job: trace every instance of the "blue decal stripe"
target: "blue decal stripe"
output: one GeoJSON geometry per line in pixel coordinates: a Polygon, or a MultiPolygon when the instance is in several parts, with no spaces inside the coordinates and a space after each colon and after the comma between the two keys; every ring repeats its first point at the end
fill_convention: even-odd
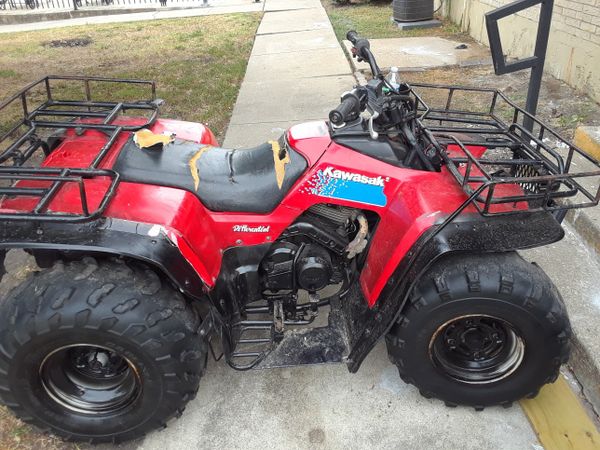
{"type": "Polygon", "coordinates": [[[314,185],[310,190],[313,194],[325,197],[351,201],[383,207],[387,204],[387,198],[384,193],[384,188],[381,186],[367,184],[349,180],[344,180],[337,178],[333,178],[319,171],[316,178],[314,185]]]}

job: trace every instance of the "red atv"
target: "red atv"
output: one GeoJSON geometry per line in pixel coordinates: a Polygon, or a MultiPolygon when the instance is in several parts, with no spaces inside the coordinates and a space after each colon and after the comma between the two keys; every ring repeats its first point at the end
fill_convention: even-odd
{"type": "Polygon", "coordinates": [[[40,268],[9,294],[0,304],[0,398],[19,418],[71,440],[116,442],[139,437],[181,414],[198,389],[210,352],[237,370],[342,362],[354,373],[377,342],[385,338],[389,354],[404,381],[414,384],[425,397],[437,397],[450,406],[465,405],[478,409],[534,396],[542,385],[554,381],[569,354],[570,322],[558,291],[539,267],[522,259],[515,250],[550,244],[563,238],[562,220],[567,209],[598,204],[599,164],[494,90],[394,83],[383,77],[365,40],[350,32],[356,56],[370,63],[374,78],[344,95],[328,121],[295,125],[279,139],[251,149],[221,149],[210,131],[201,124],[159,119],[153,82],[79,77],[45,77],[0,105],[1,112],[20,107],[22,118],[2,132],[0,155],[0,244],[3,262],[7,249],[22,248],[34,256],[40,268]],[[93,94],[128,94],[147,88],[148,100],[101,101],[93,94]],[[476,95],[489,99],[482,111],[454,106],[461,95],[469,106],[476,95]],[[81,100],[63,100],[57,91],[64,87],[74,96],[73,84],[81,85],[81,100]],[[424,103],[424,92],[442,106],[424,103]],[[593,170],[573,174],[587,165],[593,170]]]}

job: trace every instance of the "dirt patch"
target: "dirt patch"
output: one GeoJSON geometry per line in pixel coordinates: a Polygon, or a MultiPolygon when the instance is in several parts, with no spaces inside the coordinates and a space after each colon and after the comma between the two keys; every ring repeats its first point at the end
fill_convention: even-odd
{"type": "Polygon", "coordinates": [[[73,444],[66,443],[54,436],[44,434],[34,431],[32,427],[15,418],[8,410],[0,406],[0,447],[4,450],[74,450],[85,447],[79,447],[73,444]]]}
{"type": "MultiPolygon", "coordinates": [[[[548,74],[544,74],[537,115],[544,121],[567,139],[572,139],[576,128],[581,125],[595,126],[600,125],[600,105],[587,96],[548,74]]],[[[524,107],[527,94],[529,75],[526,71],[499,76],[495,75],[492,66],[462,68],[458,67],[436,69],[419,72],[405,72],[401,74],[402,78],[410,83],[451,84],[499,89],[520,107],[524,107]]],[[[486,107],[489,99],[483,97],[473,96],[468,98],[470,110],[479,110],[486,107]]],[[[441,100],[432,98],[432,102],[441,100]]],[[[424,102],[428,102],[428,98],[424,98],[424,102]]]]}
{"type": "Polygon", "coordinates": [[[94,41],[89,37],[82,38],[64,39],[54,40],[43,43],[43,46],[52,48],[63,47],[84,47],[89,45],[94,41]]]}

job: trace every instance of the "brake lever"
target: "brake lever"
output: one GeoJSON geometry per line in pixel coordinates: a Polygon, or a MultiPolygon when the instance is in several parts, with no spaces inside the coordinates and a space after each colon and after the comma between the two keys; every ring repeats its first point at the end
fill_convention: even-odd
{"type": "Polygon", "coordinates": [[[371,113],[368,124],[370,136],[373,140],[377,140],[379,136],[379,133],[374,130],[374,120],[378,118],[380,113],[374,110],[371,113]]]}

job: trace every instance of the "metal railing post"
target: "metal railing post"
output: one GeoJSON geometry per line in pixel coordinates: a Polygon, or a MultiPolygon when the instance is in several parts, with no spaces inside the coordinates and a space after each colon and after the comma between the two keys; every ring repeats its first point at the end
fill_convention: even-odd
{"type": "MultiPolygon", "coordinates": [[[[525,111],[532,115],[536,115],[541,86],[551,25],[554,0],[518,0],[514,2],[490,12],[485,15],[486,25],[493,62],[496,75],[501,75],[531,68],[530,78],[526,102],[525,111]],[[511,63],[506,63],[499,32],[498,21],[537,4],[541,5],[534,55],[511,63]]],[[[533,127],[532,118],[525,116],[522,126],[531,131],[533,127]]]]}

